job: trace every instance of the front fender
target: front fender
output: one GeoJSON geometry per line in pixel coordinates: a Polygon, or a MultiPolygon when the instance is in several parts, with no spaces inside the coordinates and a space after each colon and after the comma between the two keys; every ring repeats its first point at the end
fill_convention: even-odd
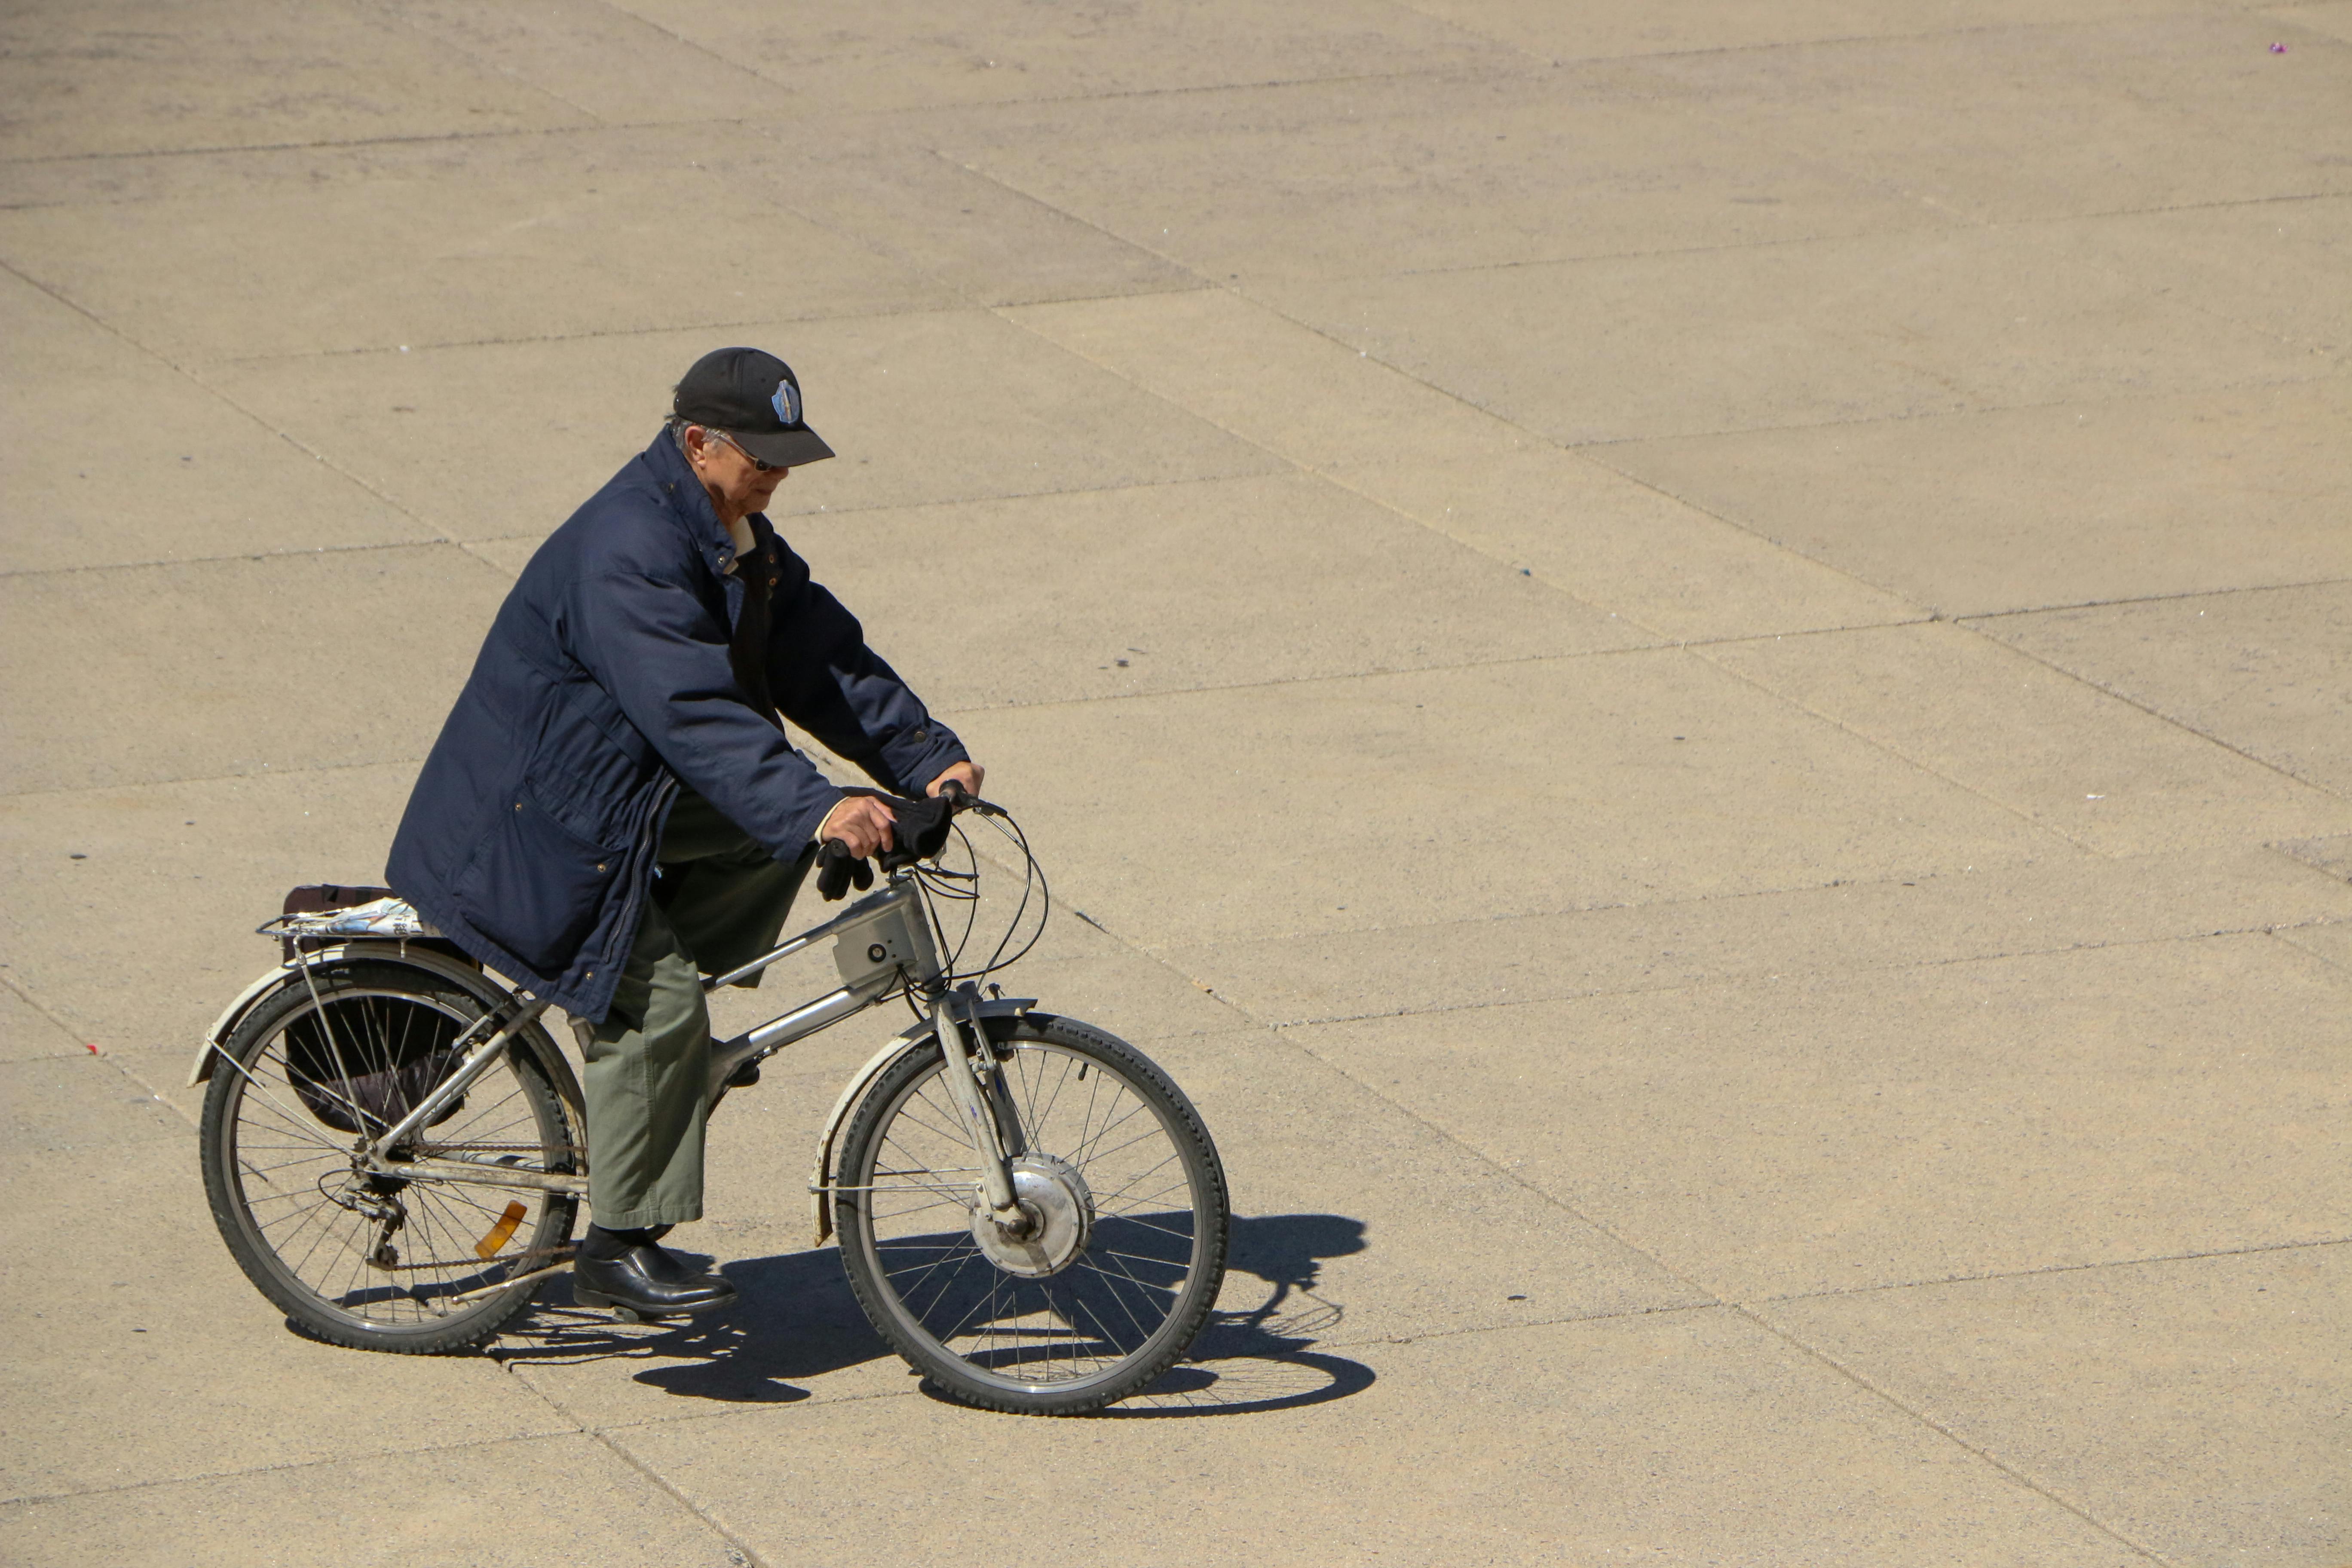
{"type": "MultiPolygon", "coordinates": [[[[818,1149],[810,1184],[814,1226],[814,1246],[821,1246],[834,1234],[833,1196],[834,1157],[840,1131],[871,1084],[896,1060],[911,1052],[935,1047],[936,1024],[927,1017],[886,1043],[848,1081],[829,1114],[818,1149]]],[[[1034,1007],[1036,999],[1003,997],[980,1000],[973,1010],[978,1018],[1018,1016],[1034,1007]]]]}

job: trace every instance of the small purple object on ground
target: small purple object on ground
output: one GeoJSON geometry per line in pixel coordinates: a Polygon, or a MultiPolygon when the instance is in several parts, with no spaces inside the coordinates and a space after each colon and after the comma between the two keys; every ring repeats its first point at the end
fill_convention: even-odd
{"type": "Polygon", "coordinates": [[[2282,42],[2273,42],[2269,47],[2269,52],[2275,54],[2283,54],[2287,52],[2287,47],[2282,42]]]}

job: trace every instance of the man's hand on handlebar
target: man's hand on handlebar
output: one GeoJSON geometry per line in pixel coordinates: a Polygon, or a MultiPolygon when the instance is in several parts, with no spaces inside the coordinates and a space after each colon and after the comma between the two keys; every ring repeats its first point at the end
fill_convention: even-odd
{"type": "Polygon", "coordinates": [[[863,859],[894,847],[896,816],[886,797],[866,794],[845,795],[829,813],[815,836],[820,844],[830,839],[840,839],[852,858],[863,859]]]}
{"type": "Polygon", "coordinates": [[[882,856],[885,868],[939,854],[945,843],[952,813],[972,806],[992,810],[979,802],[976,791],[984,773],[976,763],[961,763],[944,771],[929,784],[924,801],[905,801],[868,793],[847,795],[830,811],[818,830],[817,888],[828,902],[843,897],[853,885],[860,891],[871,886],[873,875],[866,858],[882,856]],[[898,815],[901,809],[910,814],[903,825],[898,815]]]}
{"type": "Polygon", "coordinates": [[[929,783],[925,793],[929,796],[936,797],[945,793],[950,784],[960,785],[967,796],[979,797],[984,777],[984,769],[975,762],[964,761],[951,765],[929,783]]]}

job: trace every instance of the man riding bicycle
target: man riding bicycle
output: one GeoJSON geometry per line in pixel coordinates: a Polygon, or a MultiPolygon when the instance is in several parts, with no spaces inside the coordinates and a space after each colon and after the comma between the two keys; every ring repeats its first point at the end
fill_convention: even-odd
{"type": "Polygon", "coordinates": [[[780,712],[895,795],[980,789],[983,770],[866,641],[861,626],[774,531],[762,510],[792,468],[835,455],[805,423],[797,378],[776,356],[740,346],[703,355],[677,384],[666,427],[539,548],[506,600],[413,792],[389,858],[389,883],[453,942],[572,1012],[583,1047],[593,1219],[574,1260],[574,1299],[651,1317],[724,1307],[736,1294],[723,1276],[690,1270],[656,1244],[668,1226],[700,1218],[709,1034],[699,973],[722,973],[769,950],[823,841],[838,838],[858,858],[893,847],[896,814],[887,797],[835,787],[784,737],[780,712]]]}

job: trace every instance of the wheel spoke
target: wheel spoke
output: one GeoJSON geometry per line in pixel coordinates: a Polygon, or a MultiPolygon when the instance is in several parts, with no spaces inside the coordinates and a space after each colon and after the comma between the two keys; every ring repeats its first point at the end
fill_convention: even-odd
{"type": "Polygon", "coordinates": [[[1213,1175],[1213,1155],[1165,1090],[1111,1055],[1020,1035],[998,1045],[1001,1075],[1027,1149],[1013,1162],[1017,1185],[1038,1195],[1042,1226],[1025,1244],[997,1241],[983,1222],[963,1222],[977,1202],[971,1147],[945,1095],[940,1058],[884,1077],[855,1120],[838,1181],[845,1257],[878,1325],[919,1365],[950,1378],[950,1389],[976,1384],[1024,1408],[1087,1408],[1154,1376],[1192,1332],[1162,1333],[1179,1317],[1195,1327],[1205,1317],[1222,1274],[1223,1193],[1213,1175]],[[1203,1255],[1202,1235],[1216,1237],[1215,1249],[1203,1255]]]}

